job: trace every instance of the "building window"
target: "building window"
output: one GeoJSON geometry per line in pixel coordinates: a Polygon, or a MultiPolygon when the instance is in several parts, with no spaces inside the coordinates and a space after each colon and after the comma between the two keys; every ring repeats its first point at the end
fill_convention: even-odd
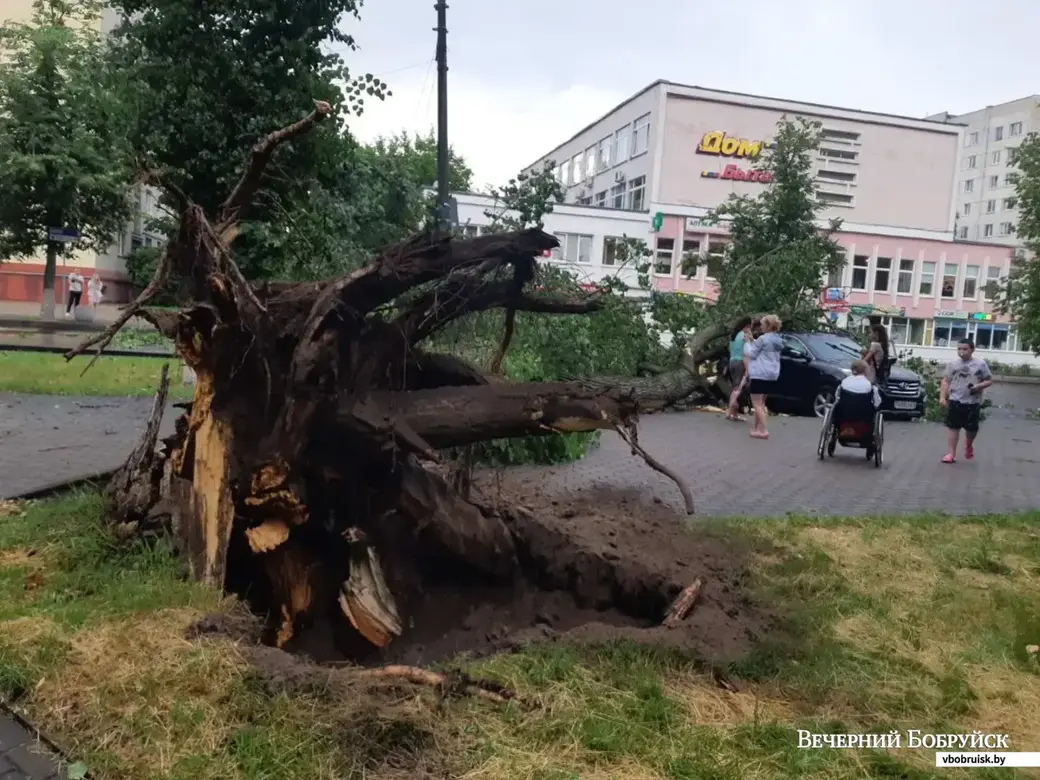
{"type": "Polygon", "coordinates": [[[963,284],[963,299],[974,300],[977,298],[977,291],[980,267],[976,265],[968,265],[965,269],[963,284]]]}
{"type": "Polygon", "coordinates": [[[613,157],[613,164],[617,165],[627,161],[630,155],[630,144],[632,133],[631,125],[626,125],[615,132],[614,136],[613,157]]]}
{"type": "Polygon", "coordinates": [[[553,250],[553,259],[562,260],[569,263],[576,263],[587,264],[591,262],[593,236],[563,233],[556,233],[556,238],[560,241],[560,246],[553,250]]]}
{"type": "Polygon", "coordinates": [[[966,145],[969,146],[977,145],[979,142],[979,132],[976,131],[968,134],[966,140],[966,145]]]}
{"type": "Polygon", "coordinates": [[[878,257],[876,261],[875,270],[874,290],[877,292],[887,292],[889,288],[892,263],[892,259],[887,257],[878,257]]]}
{"type": "Polygon", "coordinates": [[[968,239],[968,226],[961,226],[959,229],[958,235],[960,239],[968,239]]]}
{"type": "Polygon", "coordinates": [[[966,216],[970,214],[971,212],[971,203],[966,203],[963,207],[963,214],[966,216]]]}
{"type": "Polygon", "coordinates": [[[897,294],[912,294],[912,282],[915,263],[913,259],[900,259],[897,283],[897,294]]]}
{"type": "Polygon", "coordinates": [[[584,158],[582,153],[579,153],[572,158],[572,168],[573,184],[579,184],[584,178],[584,158]]]}
{"type": "Polygon", "coordinates": [[[1013,197],[1003,199],[1002,208],[1006,211],[1015,209],[1017,204],[1017,198],[1013,197]]]}
{"type": "Polygon", "coordinates": [[[932,296],[934,293],[934,287],[936,264],[933,262],[924,262],[922,265],[922,270],[919,290],[919,294],[925,296],[932,296]]]}
{"type": "Polygon", "coordinates": [[[596,167],[597,147],[593,146],[587,149],[585,155],[585,175],[586,179],[591,180],[595,175],[597,169],[596,167]]]}
{"type": "Polygon", "coordinates": [[[983,237],[993,237],[993,223],[986,223],[984,227],[983,237]]]}
{"type": "Polygon", "coordinates": [[[1007,165],[1011,165],[1015,164],[1017,151],[1017,147],[1008,147],[1006,150],[1007,153],[1006,162],[1007,165]]]}
{"type": "Polygon", "coordinates": [[[592,199],[590,195],[579,195],[576,201],[576,205],[583,206],[592,206],[592,199]]]}
{"type": "Polygon", "coordinates": [[[858,152],[845,149],[837,149],[819,148],[818,155],[822,157],[852,162],[858,160],[858,152]]]}
{"type": "Polygon", "coordinates": [[[1014,122],[1009,125],[1009,137],[1017,136],[1022,134],[1023,127],[1022,122],[1014,122]]]}
{"type": "Polygon", "coordinates": [[[622,182],[612,187],[610,191],[610,207],[617,209],[624,209],[625,191],[625,186],[622,182]]]}
{"type": "Polygon", "coordinates": [[[1005,186],[1013,186],[1017,185],[1020,176],[1016,173],[1007,173],[1005,177],[1005,186]]]}
{"type": "Polygon", "coordinates": [[[854,290],[863,291],[867,290],[867,277],[869,262],[869,257],[864,255],[855,255],[853,261],[852,283],[851,286],[854,290]]]}
{"type": "Polygon", "coordinates": [[[645,176],[641,176],[632,179],[628,185],[628,200],[627,209],[635,211],[642,211],[645,207],[645,176]]]}
{"type": "Polygon", "coordinates": [[[572,166],[572,160],[567,160],[562,165],[562,175],[561,180],[564,186],[570,186],[573,182],[572,173],[573,175],[572,166]]]}
{"type": "Polygon", "coordinates": [[[999,164],[1001,161],[1001,157],[1002,155],[1000,150],[992,152],[991,157],[991,164],[999,164]]]}
{"type": "Polygon", "coordinates": [[[605,236],[603,242],[602,261],[602,265],[609,266],[613,266],[617,264],[618,244],[620,239],[612,236],[605,236]]]}
{"type": "Polygon", "coordinates": [[[680,260],[680,273],[686,278],[691,278],[699,272],[700,251],[701,240],[699,236],[684,237],[681,249],[680,260]]]}
{"type": "Polygon", "coordinates": [[[970,155],[965,158],[964,169],[975,169],[977,166],[977,155],[970,155]]]}
{"type": "Polygon", "coordinates": [[[999,235],[1004,236],[1008,236],[1013,234],[1014,230],[1013,223],[1009,222],[1002,222],[999,226],[999,235]]]}
{"type": "Polygon", "coordinates": [[[934,346],[943,347],[950,346],[957,343],[959,340],[967,337],[967,320],[955,320],[943,318],[936,318],[934,329],[934,346]]]}
{"type": "Polygon", "coordinates": [[[564,165],[557,165],[555,169],[555,177],[558,182],[562,184],[564,183],[564,165]]]}
{"type": "Polygon", "coordinates": [[[634,157],[645,153],[648,149],[650,122],[650,113],[636,119],[633,125],[632,144],[632,156],[634,157]]]}
{"type": "Polygon", "coordinates": [[[850,208],[853,204],[853,196],[850,194],[829,192],[821,190],[817,192],[817,196],[820,203],[827,205],[849,206],[850,208]]]}
{"type": "Polygon", "coordinates": [[[656,240],[655,252],[654,273],[658,275],[667,276],[671,276],[672,270],[675,240],[671,238],[658,237],[656,240]]]}
{"type": "Polygon", "coordinates": [[[996,205],[997,201],[995,199],[987,200],[986,214],[991,214],[995,213],[996,209],[996,205]]]}
{"type": "Polygon", "coordinates": [[[842,183],[851,183],[855,182],[857,175],[855,172],[851,172],[823,169],[825,170],[818,170],[815,177],[820,180],[842,183]]]}
{"type": "Polygon", "coordinates": [[[709,241],[707,251],[706,274],[707,279],[717,279],[721,270],[727,245],[727,242],[709,241]]]}
{"type": "Polygon", "coordinates": [[[963,193],[970,193],[974,191],[974,179],[968,179],[963,182],[963,193]]]}
{"type": "Polygon", "coordinates": [[[999,266],[989,266],[986,272],[986,283],[984,289],[984,297],[986,301],[993,301],[999,288],[1000,280],[1000,274],[1001,270],[999,266]]]}
{"type": "Polygon", "coordinates": [[[992,189],[999,187],[999,175],[991,175],[989,178],[989,188],[992,189]]]}
{"type": "Polygon", "coordinates": [[[598,207],[606,207],[607,191],[604,190],[596,194],[594,198],[594,205],[598,207]]]}
{"type": "Polygon", "coordinates": [[[603,171],[611,166],[611,149],[613,141],[613,136],[608,136],[599,142],[598,146],[597,161],[597,171],[603,171]]]}
{"type": "Polygon", "coordinates": [[[994,141],[999,141],[1003,139],[1003,133],[1004,129],[1002,125],[994,128],[994,141]]]}
{"type": "Polygon", "coordinates": [[[943,268],[943,274],[941,292],[942,298],[955,298],[957,274],[958,269],[956,264],[946,263],[943,268]]]}

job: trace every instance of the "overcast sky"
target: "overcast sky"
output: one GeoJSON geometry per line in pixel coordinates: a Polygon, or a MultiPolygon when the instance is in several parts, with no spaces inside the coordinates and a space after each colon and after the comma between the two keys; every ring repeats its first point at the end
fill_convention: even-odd
{"type": "MultiPolygon", "coordinates": [[[[914,116],[946,111],[964,112],[1040,92],[1040,49],[1035,38],[1040,25],[1040,2],[1029,0],[741,0],[734,2],[658,0],[448,0],[449,140],[475,171],[475,185],[500,184],[627,97],[657,79],[740,92],[914,116]]],[[[383,102],[371,101],[364,116],[350,120],[352,131],[363,141],[405,129],[424,132],[436,125],[435,14],[432,0],[366,0],[360,18],[343,25],[354,34],[360,50],[345,57],[354,73],[371,72],[389,82],[394,95],[383,102]]]]}

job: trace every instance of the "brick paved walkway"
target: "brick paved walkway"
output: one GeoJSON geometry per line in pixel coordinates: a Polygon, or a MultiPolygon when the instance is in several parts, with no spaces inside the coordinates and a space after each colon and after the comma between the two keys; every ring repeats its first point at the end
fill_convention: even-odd
{"type": "MultiPolygon", "coordinates": [[[[862,451],[839,447],[834,458],[821,462],[815,453],[821,424],[813,418],[773,417],[768,441],[752,440],[745,425],[726,421],[722,415],[705,411],[646,417],[640,425],[640,441],[649,453],[687,480],[693,491],[699,516],[774,516],[792,513],[831,515],[940,511],[958,514],[1036,509],[1040,503],[1040,422],[997,412],[984,423],[977,442],[975,461],[946,465],[939,463],[945,447],[945,428],[935,424],[890,422],[886,425],[885,463],[879,471],[865,461],[862,451]]],[[[600,487],[643,489],[680,510],[683,504],[674,484],[647,466],[617,436],[604,434],[601,445],[582,461],[547,470],[518,469],[518,478],[537,483],[539,491],[552,493],[600,487]]]]}
{"type": "Polygon", "coordinates": [[[60,759],[38,740],[37,735],[24,728],[19,722],[4,711],[0,710],[0,780],[64,780],[67,776],[61,766],[60,759]]]}
{"type": "MultiPolygon", "coordinates": [[[[152,404],[152,398],[102,398],[46,396],[0,393],[0,498],[14,497],[54,484],[96,474],[120,466],[139,439],[152,404]]],[[[164,417],[162,435],[172,433],[174,416],[172,408],[164,417]]]]}

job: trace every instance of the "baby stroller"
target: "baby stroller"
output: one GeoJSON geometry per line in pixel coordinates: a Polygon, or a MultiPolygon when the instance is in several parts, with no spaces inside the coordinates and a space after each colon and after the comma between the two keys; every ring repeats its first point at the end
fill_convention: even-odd
{"type": "Polygon", "coordinates": [[[884,419],[880,410],[873,407],[873,393],[842,393],[837,402],[829,407],[824,417],[818,445],[818,457],[823,461],[826,455],[833,457],[838,444],[844,447],[864,449],[867,460],[873,460],[876,468],[880,468],[883,462],[884,426],[884,419]]]}

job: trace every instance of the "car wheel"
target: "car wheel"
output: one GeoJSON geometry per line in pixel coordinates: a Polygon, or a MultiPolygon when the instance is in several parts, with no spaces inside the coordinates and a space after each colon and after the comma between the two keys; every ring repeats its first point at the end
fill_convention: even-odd
{"type": "Polygon", "coordinates": [[[835,398],[835,387],[822,387],[814,397],[812,403],[813,411],[817,417],[822,419],[826,413],[827,409],[834,404],[835,398]]]}

